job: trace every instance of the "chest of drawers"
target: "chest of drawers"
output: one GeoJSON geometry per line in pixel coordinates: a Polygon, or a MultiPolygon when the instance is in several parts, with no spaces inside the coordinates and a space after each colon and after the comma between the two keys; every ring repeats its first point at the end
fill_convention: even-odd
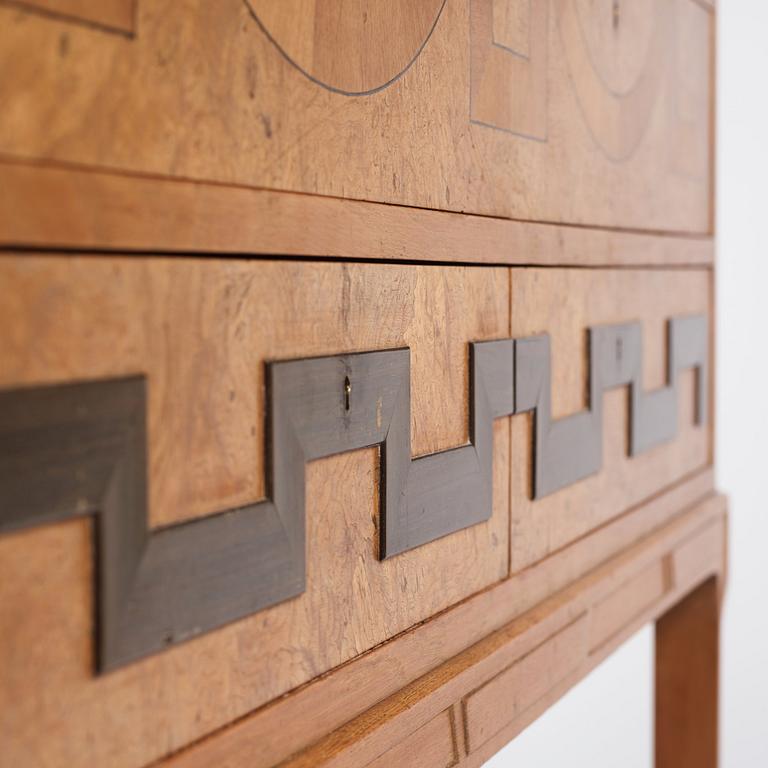
{"type": "Polygon", "coordinates": [[[657,766],[716,765],[718,616],[724,575],[725,502],[713,487],[713,6],[706,0],[338,0],[185,0],[32,0],[0,3],[0,736],[2,766],[420,766],[480,766],[643,624],[657,621],[657,766]]]}

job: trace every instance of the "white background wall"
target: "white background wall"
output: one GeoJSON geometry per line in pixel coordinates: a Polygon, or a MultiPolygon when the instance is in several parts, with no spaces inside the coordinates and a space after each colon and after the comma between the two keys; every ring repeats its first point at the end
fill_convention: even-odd
{"type": "MultiPolygon", "coordinates": [[[[768,768],[768,523],[765,512],[768,495],[768,0],[717,0],[719,17],[718,51],[717,342],[717,482],[731,498],[730,571],[724,615],[721,678],[721,765],[725,768],[768,768]]],[[[648,768],[652,765],[653,637],[650,627],[634,638],[488,764],[492,768],[593,768],[597,767],[648,768]]]]}

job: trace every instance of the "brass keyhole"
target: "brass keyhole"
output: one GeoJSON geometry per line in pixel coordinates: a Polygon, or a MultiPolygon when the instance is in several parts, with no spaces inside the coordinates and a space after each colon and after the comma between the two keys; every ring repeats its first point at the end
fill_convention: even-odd
{"type": "Polygon", "coordinates": [[[348,376],[344,379],[344,396],[345,410],[348,411],[350,410],[350,397],[352,389],[350,380],[348,376]]]}

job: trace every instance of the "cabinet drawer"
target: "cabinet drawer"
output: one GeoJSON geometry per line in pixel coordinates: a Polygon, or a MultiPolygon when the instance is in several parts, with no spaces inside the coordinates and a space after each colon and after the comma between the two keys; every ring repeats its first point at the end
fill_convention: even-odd
{"type": "MultiPolygon", "coordinates": [[[[7,498],[0,535],[0,623],[11,629],[0,637],[5,678],[0,703],[4,755],[11,763],[145,765],[221,727],[529,566],[709,463],[706,395],[710,274],[695,270],[506,269],[267,260],[22,254],[0,258],[0,279],[7,297],[0,308],[0,418],[7,498]],[[283,539],[259,539],[261,527],[239,527],[244,515],[264,520],[276,508],[297,570],[257,570],[282,556],[283,539]],[[122,536],[127,515],[137,515],[150,532],[133,570],[117,567],[131,553],[122,536]],[[590,461],[576,465],[556,442],[565,435],[590,461]],[[283,517],[288,507],[301,509],[301,537],[283,517]],[[565,430],[565,419],[589,406],[591,415],[565,430]],[[124,421],[101,403],[128,403],[124,421]],[[116,494],[129,501],[106,517],[116,494]],[[282,507],[281,488],[295,494],[304,491],[282,507]],[[601,388],[586,395],[599,372],[601,388]],[[648,392],[668,386],[657,399],[648,392]]],[[[412,651],[423,674],[438,662],[429,646],[412,651]]],[[[520,609],[545,593],[520,595],[520,609]]]]}
{"type": "MultiPolygon", "coordinates": [[[[516,573],[710,462],[711,424],[706,412],[697,424],[697,375],[692,367],[673,373],[670,322],[673,318],[698,317],[705,321],[709,316],[711,274],[705,271],[660,270],[518,269],[511,271],[511,328],[515,338],[547,332],[551,350],[551,413],[554,421],[600,405],[590,402],[590,375],[592,360],[601,354],[591,347],[587,328],[615,327],[628,323],[635,325],[636,350],[628,339],[614,339],[611,351],[623,356],[625,365],[636,366],[638,387],[648,393],[665,387],[671,378],[676,378],[674,401],[677,407],[668,426],[667,438],[631,456],[631,431],[654,421],[638,402],[635,420],[628,387],[601,389],[602,421],[578,433],[578,449],[559,457],[566,465],[576,452],[600,451],[600,471],[540,498],[532,499],[531,465],[533,460],[530,417],[516,416],[512,419],[511,476],[512,505],[511,568],[516,573]]],[[[705,396],[708,385],[708,364],[700,369],[705,396]]],[[[708,342],[702,356],[707,358],[708,342]]]]}
{"type": "MultiPolygon", "coordinates": [[[[38,257],[27,255],[0,258],[0,279],[6,298],[0,310],[1,389],[12,398],[1,408],[4,434],[33,436],[72,416],[73,409],[98,409],[99,383],[117,377],[145,376],[148,522],[154,530],[252,504],[273,492],[265,484],[265,362],[378,350],[410,350],[410,374],[397,407],[409,409],[410,449],[415,456],[456,447],[468,442],[469,342],[509,335],[509,284],[507,270],[264,261],[118,257],[38,257]],[[40,423],[13,428],[19,393],[50,392],[55,403],[62,391],[44,385],[86,381],[97,382],[83,401],[41,411],[40,423]]],[[[0,624],[11,629],[0,640],[4,674],[0,706],[5,759],[11,763],[142,765],[194,740],[377,645],[506,576],[509,556],[508,425],[499,419],[492,428],[492,509],[489,519],[381,562],[378,556],[380,461],[374,447],[306,463],[306,585],[302,593],[163,652],[150,654],[106,674],[94,675],[94,563],[89,521],[80,519],[0,534],[0,624]]],[[[168,574],[169,613],[202,604],[214,584],[188,595],[183,584],[206,566],[200,558],[168,552],[184,575],[180,586],[168,574]]],[[[367,392],[351,373],[351,411],[367,392]]],[[[29,454],[49,456],[53,439],[43,438],[46,448],[35,444],[29,454]]],[[[216,548],[217,536],[203,533],[202,554],[216,548]]],[[[236,565],[237,546],[218,568],[225,573],[236,565]]],[[[221,607],[217,601],[194,620],[205,623],[221,607]]],[[[337,397],[343,398],[344,372],[340,370],[337,397]]],[[[194,635],[197,624],[188,623],[179,629],[194,635]]],[[[44,462],[39,477],[57,469],[44,462]]]]}
{"type": "Polygon", "coordinates": [[[72,163],[148,175],[233,184],[523,219],[691,233],[710,231],[711,123],[713,12],[708,3],[695,0],[645,0],[641,2],[490,0],[367,0],[346,6],[338,17],[333,4],[241,0],[221,6],[199,1],[181,4],[167,0],[32,0],[0,6],[0,70],[15,73],[0,83],[0,153],[10,157],[72,163]]]}

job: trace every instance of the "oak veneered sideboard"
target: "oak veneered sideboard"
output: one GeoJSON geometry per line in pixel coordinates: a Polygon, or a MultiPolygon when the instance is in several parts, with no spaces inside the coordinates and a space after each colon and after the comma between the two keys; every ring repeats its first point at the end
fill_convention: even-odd
{"type": "Polygon", "coordinates": [[[656,763],[659,768],[713,768],[717,763],[718,622],[725,575],[726,503],[713,483],[714,261],[713,228],[714,3],[694,0],[0,0],[0,766],[441,768],[480,766],[643,625],[656,622],[656,763]]]}

